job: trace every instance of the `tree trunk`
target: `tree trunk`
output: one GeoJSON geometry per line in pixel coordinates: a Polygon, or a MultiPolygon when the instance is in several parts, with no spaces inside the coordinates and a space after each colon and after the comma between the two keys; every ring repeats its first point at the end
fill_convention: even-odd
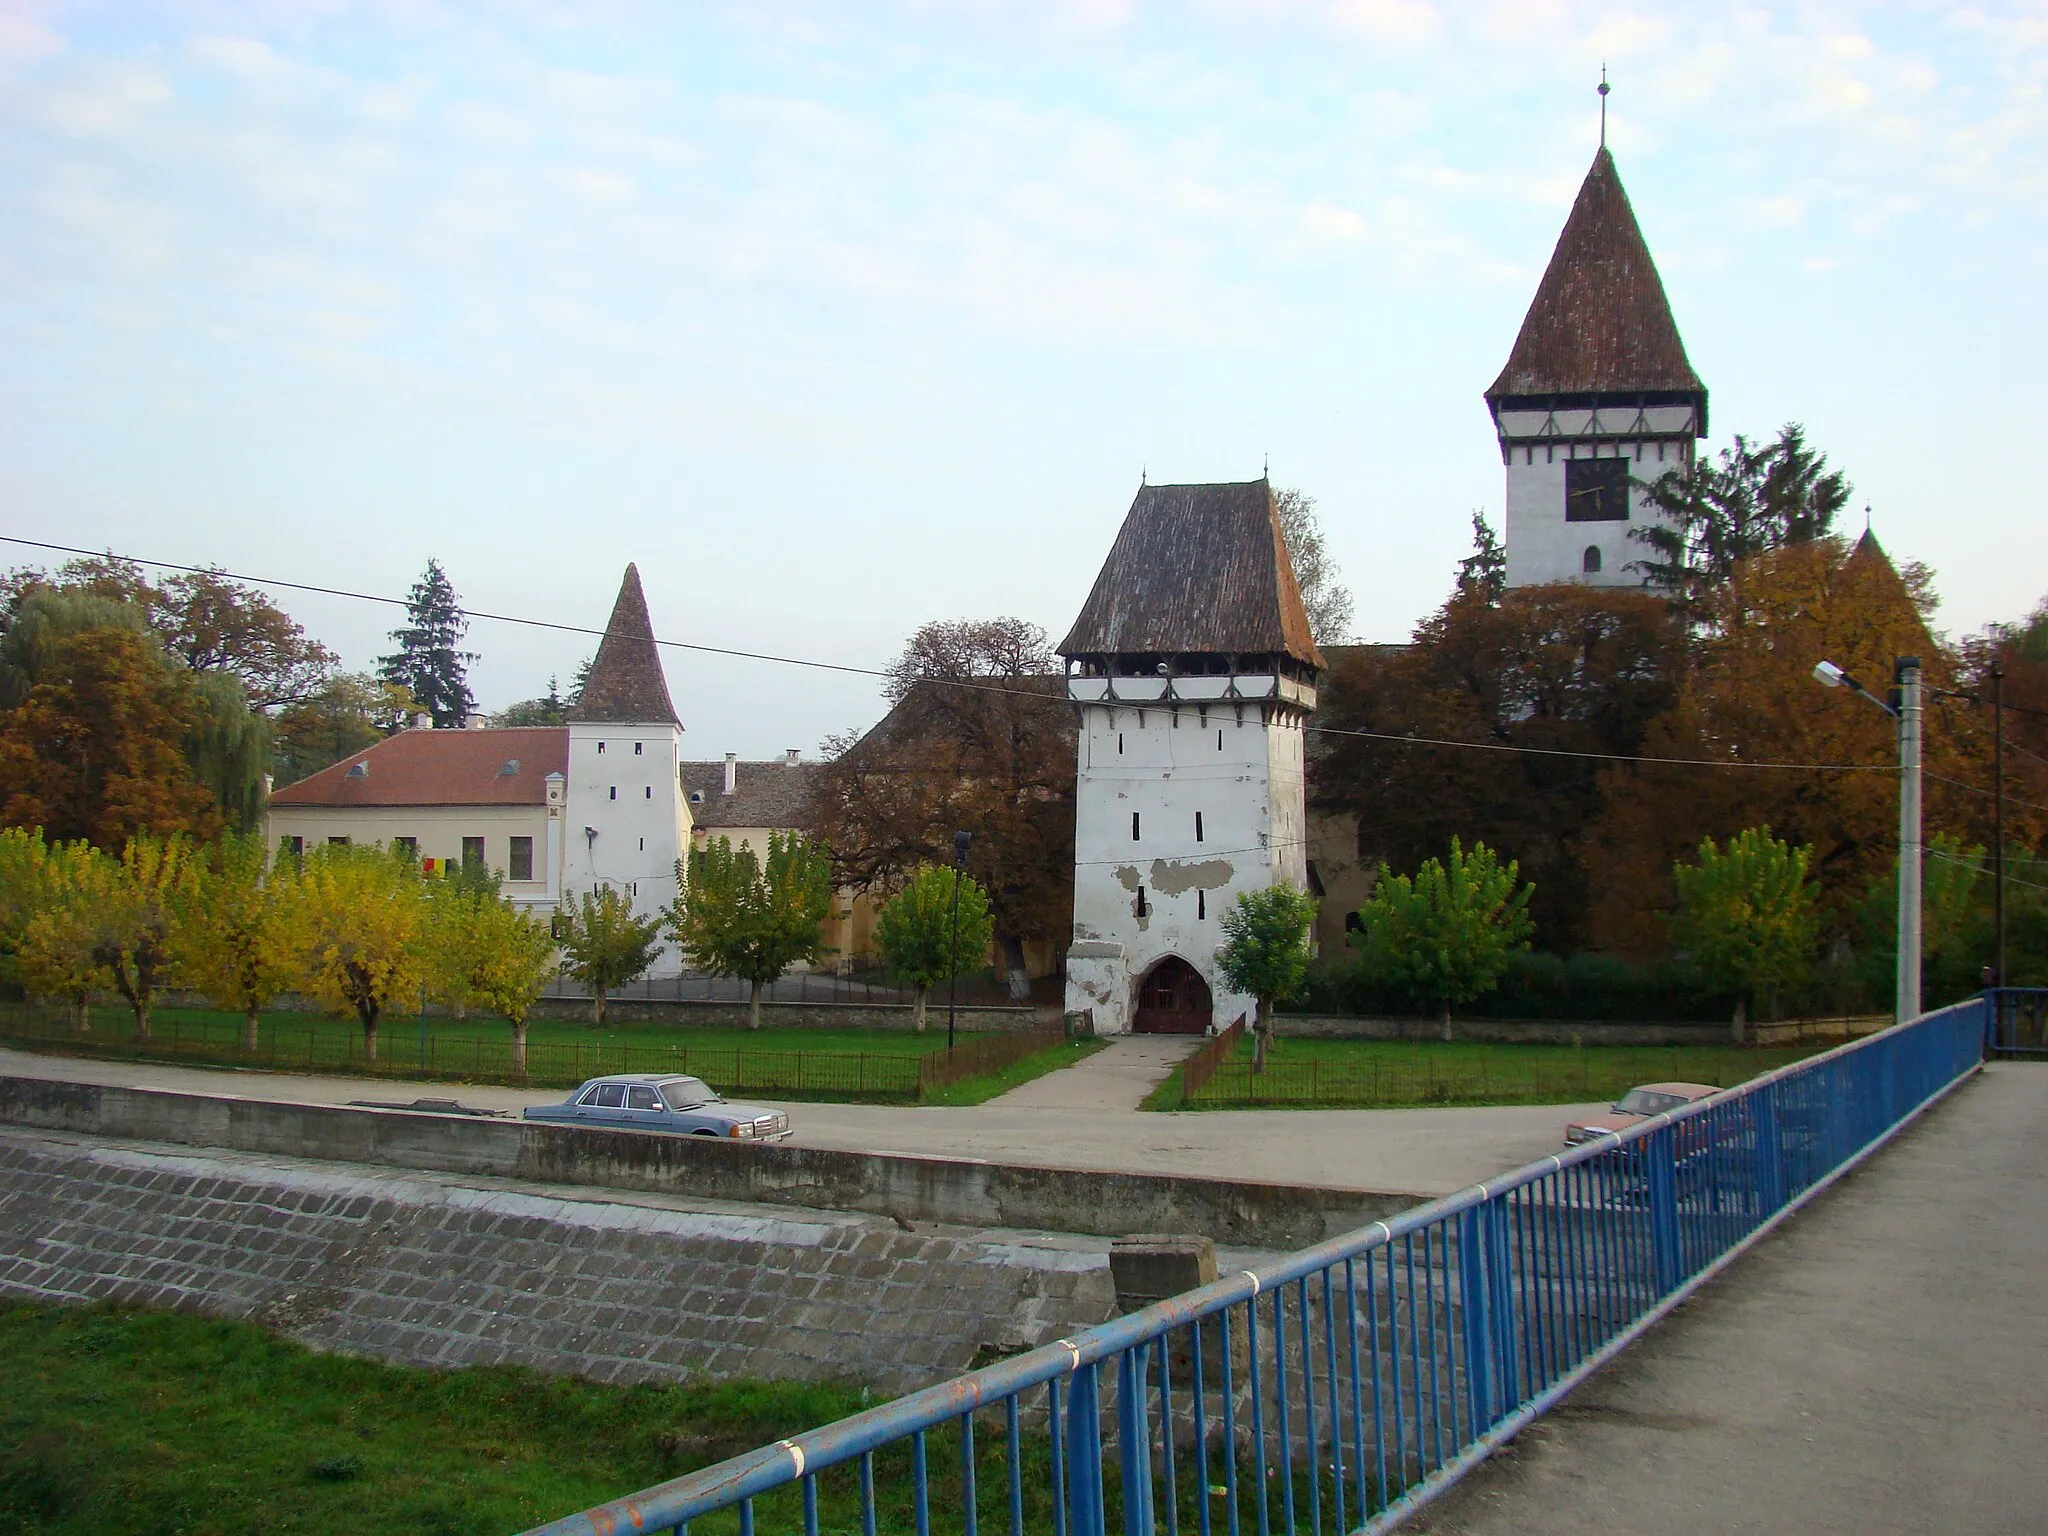
{"type": "Polygon", "coordinates": [[[153,993],[141,992],[132,1001],[132,1008],[136,1022],[138,1036],[145,1040],[151,1038],[150,1019],[153,1002],[153,993]]]}
{"type": "Polygon", "coordinates": [[[604,986],[600,984],[592,987],[593,1011],[593,1024],[600,1027],[605,1023],[606,999],[606,991],[604,986]]]}
{"type": "Polygon", "coordinates": [[[1272,1006],[1269,1000],[1261,999],[1256,1002],[1256,1019],[1253,1031],[1254,1045],[1253,1074],[1263,1073],[1273,1033],[1272,1020],[1272,1006]]]}
{"type": "Polygon", "coordinates": [[[929,989],[928,985],[919,985],[915,991],[913,1020],[915,1033],[922,1034],[926,1031],[929,989]]]}
{"type": "Polygon", "coordinates": [[[1747,1031],[1747,1000],[1746,993],[1738,991],[1732,1022],[1732,1041],[1737,1045],[1744,1044],[1747,1031]]]}
{"type": "Polygon", "coordinates": [[[1028,999],[1030,995],[1030,980],[1021,939],[1007,936],[999,944],[1006,964],[1008,996],[1019,1002],[1028,999]]]}
{"type": "Polygon", "coordinates": [[[80,992],[72,996],[70,1010],[72,1014],[74,1031],[81,1035],[89,1033],[90,1027],[88,993],[80,992]]]}
{"type": "Polygon", "coordinates": [[[516,1076],[525,1078],[527,1070],[527,1021],[522,1017],[512,1020],[513,1042],[513,1069],[516,1076]]]}
{"type": "Polygon", "coordinates": [[[359,1016],[363,1025],[366,1063],[375,1063],[377,1059],[377,1043],[378,1011],[374,1006],[359,1005],[359,1016]]]}
{"type": "Polygon", "coordinates": [[[1454,1037],[1452,1017],[1449,999],[1444,999],[1441,1005],[1441,1037],[1444,1042],[1451,1042],[1454,1037]]]}
{"type": "Polygon", "coordinates": [[[252,1005],[244,1011],[244,1050],[252,1055],[259,1050],[259,1028],[260,1010],[252,1005]]]}
{"type": "Polygon", "coordinates": [[[749,1011],[748,1028],[753,1031],[759,1031],[761,1027],[761,998],[762,986],[758,980],[749,980],[749,1011]]]}

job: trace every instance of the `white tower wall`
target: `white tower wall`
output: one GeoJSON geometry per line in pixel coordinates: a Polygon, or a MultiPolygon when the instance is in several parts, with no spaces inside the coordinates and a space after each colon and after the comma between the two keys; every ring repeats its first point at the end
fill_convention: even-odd
{"type": "MultiPolygon", "coordinates": [[[[1228,988],[1214,959],[1225,940],[1220,919],[1241,894],[1283,881],[1306,885],[1303,721],[1314,691],[1291,679],[1237,677],[1239,691],[1269,696],[1251,701],[1103,701],[1105,680],[1076,678],[1069,685],[1081,712],[1078,749],[1074,939],[1067,956],[1067,1010],[1091,1014],[1097,1033],[1123,1033],[1132,1027],[1139,985],[1159,961],[1174,954],[1193,967],[1210,987],[1215,1027],[1256,1014],[1255,1000],[1228,988]]],[[[1118,678],[1116,691],[1166,691],[1165,680],[1118,678]]],[[[1174,680],[1181,687],[1226,684],[1219,678],[1174,680]]]]}
{"type": "MultiPolygon", "coordinates": [[[[672,723],[645,724],[571,723],[564,831],[563,894],[568,902],[605,885],[628,893],[637,917],[656,916],[679,895],[675,869],[689,847],[691,821],[680,783],[680,727],[672,723]]],[[[653,974],[674,974],[681,961],[667,944],[653,974]]]]}
{"type": "Polygon", "coordinates": [[[1505,469],[1505,539],[1508,586],[1519,587],[1556,582],[1575,582],[1602,587],[1641,587],[1644,577],[1629,566],[1657,556],[1632,534],[1661,517],[1638,482],[1653,482],[1669,471],[1686,469],[1692,459],[1694,410],[1689,406],[1629,407],[1544,411],[1501,410],[1497,424],[1505,469]],[[1626,520],[1572,520],[1568,515],[1567,478],[1572,460],[1625,459],[1629,482],[1626,520]],[[1598,550],[1598,571],[1587,571],[1588,550],[1598,550]]]}

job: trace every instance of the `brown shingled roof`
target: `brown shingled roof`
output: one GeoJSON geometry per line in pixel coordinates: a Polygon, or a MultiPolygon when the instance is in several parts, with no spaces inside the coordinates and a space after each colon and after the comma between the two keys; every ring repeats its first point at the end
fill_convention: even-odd
{"type": "Polygon", "coordinates": [[[811,829],[815,823],[816,777],[820,764],[782,760],[735,762],[736,778],[734,794],[723,794],[725,762],[684,762],[679,767],[694,826],[715,831],[732,828],[811,829]]]}
{"type": "Polygon", "coordinates": [[[637,565],[629,564],[588,678],[568,717],[572,723],[680,723],[667,688],[637,565]]]}
{"type": "Polygon", "coordinates": [[[1604,393],[1697,393],[1701,402],[1700,432],[1704,433],[1704,386],[1690,364],[1655,266],[1607,148],[1603,144],[1585,178],[1504,369],[1485,395],[1490,403],[1517,396],[1604,393]]]}
{"type": "Polygon", "coordinates": [[[1312,666],[1321,666],[1267,480],[1255,482],[1141,487],[1078,619],[1058,650],[1063,656],[1191,652],[1224,653],[1283,653],[1312,666]]]}
{"type": "Polygon", "coordinates": [[[562,726],[489,729],[416,729],[404,731],[272,794],[270,803],[276,807],[544,805],[547,774],[567,772],[568,732],[562,726]]]}

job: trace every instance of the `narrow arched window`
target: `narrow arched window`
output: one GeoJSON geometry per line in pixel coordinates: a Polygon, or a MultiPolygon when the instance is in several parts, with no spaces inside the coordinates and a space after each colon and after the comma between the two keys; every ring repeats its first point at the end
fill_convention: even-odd
{"type": "Polygon", "coordinates": [[[1598,545],[1586,546],[1582,560],[1582,571],[1586,574],[1599,574],[1602,570],[1602,553],[1598,545]]]}

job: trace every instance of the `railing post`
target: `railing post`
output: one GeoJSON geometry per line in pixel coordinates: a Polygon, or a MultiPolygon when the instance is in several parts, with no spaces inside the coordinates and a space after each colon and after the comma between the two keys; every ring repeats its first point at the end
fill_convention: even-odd
{"type": "Polygon", "coordinates": [[[1106,1536],[1103,1490],[1098,1367],[1092,1363],[1079,1367],[1071,1378],[1066,1410],[1067,1450],[1066,1458],[1068,1523],[1066,1536],[1106,1536]]]}
{"type": "Polygon", "coordinates": [[[1489,1429],[1496,1419],[1492,1409],[1493,1331],[1489,1317],[1486,1234],[1488,1207],[1483,1203],[1461,1213],[1458,1218],[1458,1271],[1460,1287],[1462,1344],[1465,1357],[1469,1416],[1474,1425],[1489,1429]]]}
{"type": "Polygon", "coordinates": [[[1755,1143],[1753,1169],[1755,1213],[1759,1218],[1766,1217],[1782,1208],[1788,1198],[1783,1165],[1777,1082],[1762,1085],[1751,1096],[1755,1143]]]}
{"type": "Polygon", "coordinates": [[[1646,1153],[1655,1285],[1660,1296],[1669,1294],[1678,1287],[1683,1275],[1677,1208],[1675,1127],[1665,1124],[1639,1144],[1646,1153]]]}
{"type": "Polygon", "coordinates": [[[1124,1351],[1118,1358],[1118,1429],[1124,1536],[1153,1536],[1152,1486],[1146,1385],[1148,1346],[1138,1345],[1124,1351]]]}

